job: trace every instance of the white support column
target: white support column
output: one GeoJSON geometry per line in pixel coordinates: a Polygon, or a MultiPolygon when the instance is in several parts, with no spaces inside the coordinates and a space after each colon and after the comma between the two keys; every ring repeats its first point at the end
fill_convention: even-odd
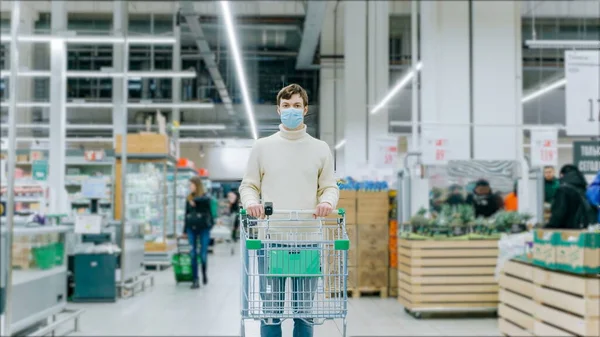
{"type": "Polygon", "coordinates": [[[344,156],[346,175],[357,175],[361,169],[366,168],[368,160],[367,139],[368,120],[367,93],[367,18],[367,2],[363,0],[349,1],[344,3],[345,18],[344,31],[344,82],[345,98],[344,102],[345,120],[345,152],[353,154],[344,156]]]}
{"type": "MultiPolygon", "coordinates": [[[[335,91],[337,79],[335,75],[336,72],[332,65],[332,62],[328,61],[326,66],[322,61],[320,72],[320,76],[319,129],[319,138],[329,144],[332,150],[338,140],[335,133],[335,120],[336,102],[335,91]]],[[[325,17],[321,31],[320,46],[319,50],[321,55],[335,55],[336,51],[335,40],[336,42],[335,21],[335,15],[334,11],[337,4],[331,1],[327,4],[325,17]]]]}
{"type": "MultiPolygon", "coordinates": [[[[66,68],[67,64],[66,59],[66,45],[64,41],[52,41],[50,44],[51,71],[50,88],[50,131],[49,168],[48,183],[51,193],[49,213],[60,213],[64,195],[65,183],[66,129],[66,68]]],[[[51,1],[51,30],[53,35],[58,35],[67,30],[67,12],[66,1],[62,0],[51,1]]]]}
{"type": "Polygon", "coordinates": [[[517,1],[473,1],[473,89],[474,135],[473,139],[474,159],[487,160],[519,160],[523,158],[523,133],[520,128],[510,127],[478,127],[476,124],[517,125],[522,123],[522,111],[521,94],[522,88],[521,67],[522,63],[521,52],[521,3],[517,1]]]}
{"type": "MultiPolygon", "coordinates": [[[[173,71],[181,71],[182,66],[181,53],[181,29],[179,24],[180,20],[178,11],[174,14],[173,33],[176,40],[175,44],[173,45],[172,66],[173,71]]],[[[173,103],[181,103],[181,78],[172,78],[172,99],[173,103]]],[[[179,125],[180,119],[180,108],[173,108],[172,115],[172,125],[179,125]]],[[[175,128],[173,134],[177,153],[176,154],[177,158],[180,158],[179,132],[177,128],[175,128]]]]}
{"type": "MultiPolygon", "coordinates": [[[[127,134],[127,127],[122,122],[122,112],[123,114],[122,104],[127,102],[123,101],[124,82],[122,78],[114,78],[112,81],[112,100],[113,104],[112,121],[114,128],[114,144],[116,148],[116,134],[127,134]]],[[[128,28],[128,1],[115,1],[113,4],[113,33],[118,35],[127,34],[128,28]]],[[[123,60],[125,47],[123,43],[118,43],[113,45],[113,68],[118,72],[123,71],[123,60]]]]}
{"type": "Polygon", "coordinates": [[[376,164],[379,143],[375,140],[379,137],[387,137],[389,132],[389,127],[388,108],[384,107],[375,114],[370,114],[371,109],[380,102],[388,93],[390,89],[389,76],[389,1],[367,1],[367,11],[368,15],[367,24],[367,39],[368,43],[367,48],[368,53],[366,64],[368,72],[367,79],[368,96],[367,100],[368,104],[368,130],[366,139],[368,148],[368,161],[371,167],[376,164]]]}
{"type": "MultiPolygon", "coordinates": [[[[446,123],[451,124],[462,123],[466,125],[470,124],[470,65],[469,6],[467,1],[422,1],[421,6],[421,59],[423,66],[421,72],[421,118],[423,123],[446,123]]],[[[470,159],[470,132],[468,126],[453,126],[443,128],[444,135],[453,143],[452,148],[456,157],[462,159],[470,159]]]]}
{"type": "MultiPolygon", "coordinates": [[[[48,51],[50,47],[46,44],[19,43],[19,65],[20,69],[46,69],[49,57],[48,51]],[[39,66],[36,61],[39,54],[44,65],[39,66]],[[39,51],[34,56],[34,50],[39,51]]],[[[26,2],[21,5],[20,14],[19,34],[24,35],[33,34],[35,22],[38,20],[38,13],[33,10],[31,5],[26,2]]],[[[17,102],[30,102],[34,101],[34,78],[30,77],[20,77],[18,83],[17,102]]],[[[18,108],[17,121],[19,123],[29,124],[33,122],[33,117],[32,108],[28,107],[18,108]]],[[[31,130],[21,130],[22,136],[31,137],[31,130]]]]}

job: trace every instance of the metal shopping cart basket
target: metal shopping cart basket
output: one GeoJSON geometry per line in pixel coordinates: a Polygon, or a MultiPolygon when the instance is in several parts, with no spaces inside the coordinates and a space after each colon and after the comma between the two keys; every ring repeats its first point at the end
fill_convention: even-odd
{"type": "Polygon", "coordinates": [[[321,325],[327,320],[341,319],[343,324],[343,336],[346,336],[347,294],[347,254],[350,244],[345,226],[345,213],[343,209],[337,210],[335,219],[307,218],[313,214],[315,210],[274,210],[268,203],[265,207],[266,219],[251,219],[243,208],[240,213],[241,218],[240,237],[242,283],[241,296],[241,337],[245,336],[245,320],[255,320],[271,325],[278,324],[287,319],[301,319],[312,325],[321,325]]]}

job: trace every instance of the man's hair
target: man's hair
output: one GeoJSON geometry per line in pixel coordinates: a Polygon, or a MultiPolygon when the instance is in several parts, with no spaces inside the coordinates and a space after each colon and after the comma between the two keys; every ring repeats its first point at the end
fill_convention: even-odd
{"type": "Polygon", "coordinates": [[[290,84],[280,90],[277,96],[277,105],[278,107],[282,99],[289,99],[295,94],[299,94],[303,101],[304,106],[308,106],[308,97],[307,93],[304,88],[297,84],[290,84]]]}
{"type": "Polygon", "coordinates": [[[544,166],[544,170],[549,169],[555,170],[553,169],[555,169],[554,166],[546,165],[548,166],[544,166]]]}

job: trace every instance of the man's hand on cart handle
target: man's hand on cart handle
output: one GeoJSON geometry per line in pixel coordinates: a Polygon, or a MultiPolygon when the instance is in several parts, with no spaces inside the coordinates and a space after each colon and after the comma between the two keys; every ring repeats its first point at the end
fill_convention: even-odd
{"type": "Polygon", "coordinates": [[[316,208],[314,216],[315,218],[320,217],[325,217],[329,215],[333,212],[333,208],[332,205],[327,202],[323,202],[319,204],[318,204],[316,208]]]}
{"type": "Polygon", "coordinates": [[[263,219],[265,215],[264,206],[261,204],[252,204],[247,207],[247,214],[255,218],[262,219],[263,219]]]}

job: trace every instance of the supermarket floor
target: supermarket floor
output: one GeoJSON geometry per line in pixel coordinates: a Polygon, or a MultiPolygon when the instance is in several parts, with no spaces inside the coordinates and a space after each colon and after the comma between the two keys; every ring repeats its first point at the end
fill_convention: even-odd
{"type": "MultiPolygon", "coordinates": [[[[209,260],[210,282],[207,286],[198,290],[189,290],[189,284],[175,284],[171,269],[155,273],[155,287],[130,299],[124,299],[112,304],[73,304],[69,306],[85,309],[77,336],[108,336],[112,335],[161,336],[239,336],[239,254],[233,257],[222,251],[217,251],[209,260]]],[[[348,336],[500,336],[497,326],[497,320],[493,318],[475,318],[415,319],[404,312],[403,307],[394,299],[380,299],[373,296],[349,300],[348,327],[348,336]]],[[[315,328],[315,337],[326,337],[341,336],[341,322],[329,322],[315,328]]],[[[259,336],[258,324],[249,321],[246,325],[246,336],[259,336]]],[[[292,322],[286,321],[284,325],[284,337],[291,337],[292,322]]]]}

